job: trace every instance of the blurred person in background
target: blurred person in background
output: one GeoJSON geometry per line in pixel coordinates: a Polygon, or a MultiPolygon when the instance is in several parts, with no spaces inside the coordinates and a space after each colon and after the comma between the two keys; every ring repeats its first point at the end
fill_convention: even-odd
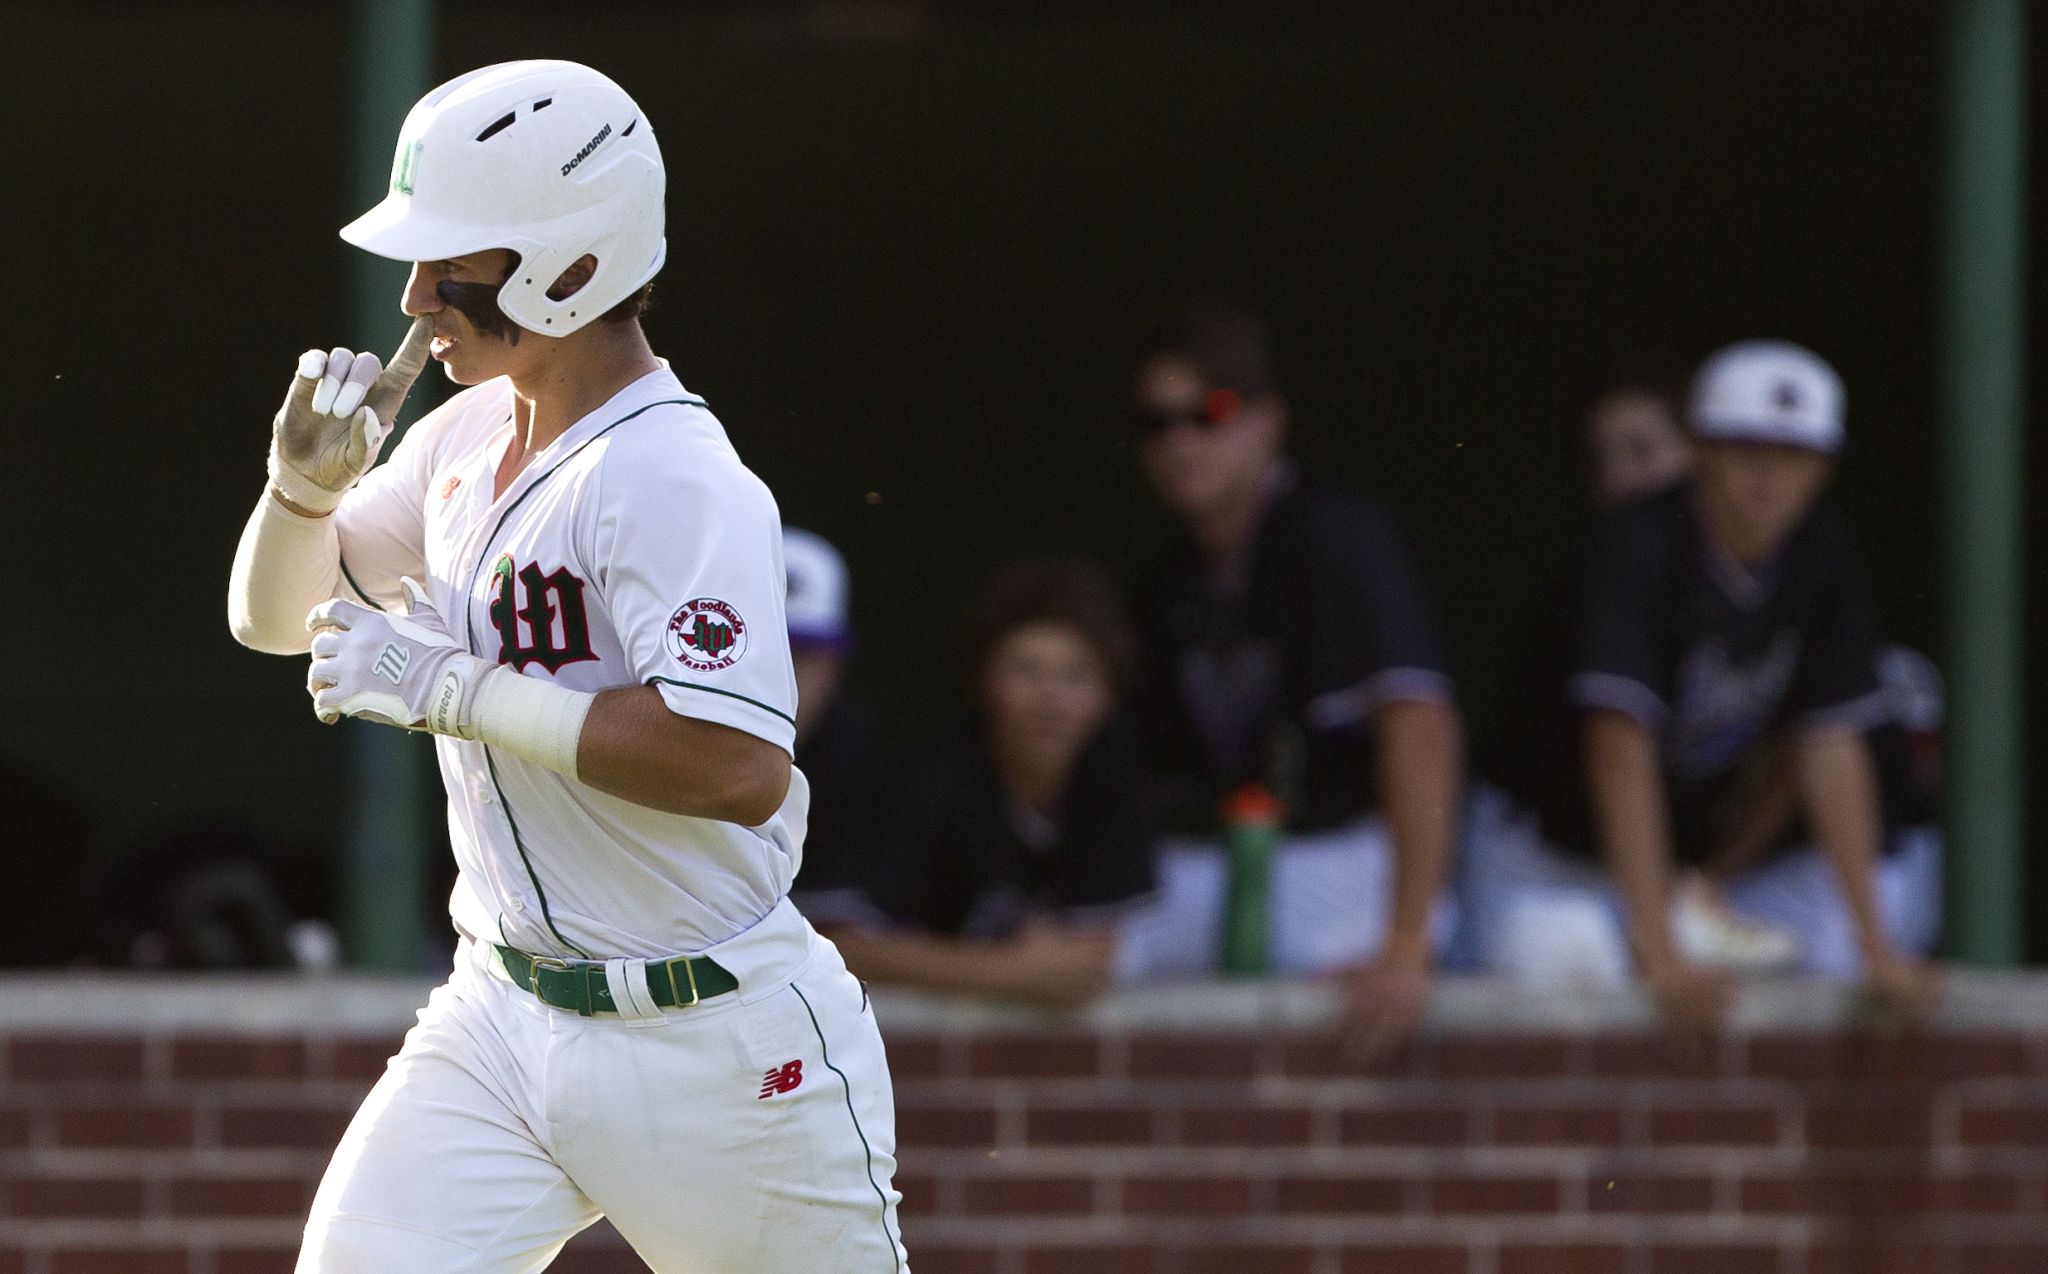
{"type": "Polygon", "coordinates": [[[1939,980],[1914,954],[1931,944],[1939,903],[1938,842],[1923,833],[1926,813],[1885,797],[1869,736],[1894,716],[1881,682],[1871,611],[1846,525],[1821,499],[1842,444],[1843,395],[1839,378],[1822,359],[1794,345],[1754,340],[1719,351],[1695,376],[1689,409],[1697,477],[1612,510],[1596,528],[1546,675],[1531,684],[1495,777],[1505,792],[1482,795],[1471,828],[1464,918],[1484,964],[1536,980],[1614,982],[1638,972],[1677,1025],[1717,1023],[1732,994],[1725,970],[1792,964],[1818,974],[1861,975],[1902,1008],[1930,1005],[1939,980]],[[1711,906],[1688,906],[1673,876],[1721,882],[1711,906]]]}
{"type": "Polygon", "coordinates": [[[1234,884],[1220,810],[1249,784],[1278,798],[1284,822],[1271,858],[1268,968],[1287,975],[1346,974],[1349,990],[1344,1036],[1355,1055],[1372,1056],[1404,1037],[1421,1016],[1444,926],[1443,883],[1461,789],[1462,735],[1448,664],[1402,535],[1381,506],[1303,475],[1284,451],[1290,412],[1272,374],[1264,325],[1249,313],[1213,304],[1173,313],[1153,331],[1137,362],[1133,389],[1142,460],[1153,490],[1184,533],[1184,547],[1164,569],[1144,616],[1151,684],[1147,714],[1176,838],[1161,852],[1159,899],[1124,926],[1117,970],[1124,981],[1209,975],[1218,968],[1234,884]]]}
{"type": "Polygon", "coordinates": [[[972,598],[965,621],[964,666],[970,722],[911,766],[889,838],[885,868],[872,886],[874,902],[893,922],[832,931],[853,970],[865,978],[938,990],[981,993],[1055,1004],[1083,1003],[1110,982],[1117,918],[1150,890],[1154,827],[1146,802],[1146,768],[1135,732],[1120,710],[1135,669],[1137,640],[1115,585],[1101,568],[1085,561],[1048,560],[1016,564],[998,572],[972,598]]]}
{"type": "Polygon", "coordinates": [[[1653,368],[1640,373],[1626,372],[1610,378],[1589,404],[1585,418],[1586,444],[1591,464],[1592,491],[1597,504],[1611,507],[1662,492],[1692,474],[1694,458],[1692,443],[1680,419],[1678,378],[1653,368]]]}
{"type": "Polygon", "coordinates": [[[810,782],[811,803],[802,864],[790,898],[814,924],[821,927],[876,918],[865,886],[875,872],[881,822],[885,816],[885,771],[869,716],[858,702],[844,693],[843,680],[854,637],[848,619],[849,574],[844,559],[828,540],[810,531],[785,527],[786,616],[797,692],[795,763],[810,782]]]}

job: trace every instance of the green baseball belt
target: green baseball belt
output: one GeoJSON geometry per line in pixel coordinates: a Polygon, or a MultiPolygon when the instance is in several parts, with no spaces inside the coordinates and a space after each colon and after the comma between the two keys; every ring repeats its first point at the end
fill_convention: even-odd
{"type": "MultiPolygon", "coordinates": [[[[618,1012],[602,961],[569,961],[545,956],[533,957],[509,947],[493,944],[514,984],[551,1006],[575,1011],[583,1015],[618,1012]]],[[[706,956],[679,956],[663,962],[649,962],[645,967],[646,983],[657,1007],[688,1007],[738,988],[736,976],[706,956]]]]}

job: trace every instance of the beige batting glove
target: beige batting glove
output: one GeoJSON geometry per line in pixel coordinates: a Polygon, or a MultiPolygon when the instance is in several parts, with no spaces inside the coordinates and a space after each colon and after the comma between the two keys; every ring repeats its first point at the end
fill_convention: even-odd
{"type": "Polygon", "coordinates": [[[341,347],[325,353],[315,350],[302,354],[293,384],[274,421],[269,470],[272,485],[290,504],[317,514],[332,512],[346,492],[374,463],[407,394],[428,361],[432,332],[431,318],[416,318],[387,369],[373,353],[357,354],[341,347]]]}

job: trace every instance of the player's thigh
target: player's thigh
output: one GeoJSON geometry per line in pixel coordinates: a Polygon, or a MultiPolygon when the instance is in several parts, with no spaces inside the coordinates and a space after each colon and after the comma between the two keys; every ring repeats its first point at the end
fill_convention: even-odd
{"type": "Polygon", "coordinates": [[[526,1103],[511,1050],[521,1047],[517,1030],[508,1036],[478,1017],[492,1010],[465,988],[442,987],[351,1122],[318,1187],[297,1269],[303,1274],[377,1274],[414,1269],[456,1274],[510,1274],[543,1269],[569,1237],[596,1220],[596,1210],[534,1139],[521,1109],[526,1103]]]}
{"type": "Polygon", "coordinates": [[[567,1083],[589,1082],[576,1076],[611,1075],[603,1104],[576,1112],[574,1132],[557,1116],[558,1151],[565,1167],[657,1274],[890,1274],[907,1269],[897,1238],[893,1105],[880,1036],[859,983],[846,974],[833,952],[790,985],[754,1001],[671,1012],[655,1023],[594,1020],[581,1034],[574,1063],[559,1072],[567,1083]]]}

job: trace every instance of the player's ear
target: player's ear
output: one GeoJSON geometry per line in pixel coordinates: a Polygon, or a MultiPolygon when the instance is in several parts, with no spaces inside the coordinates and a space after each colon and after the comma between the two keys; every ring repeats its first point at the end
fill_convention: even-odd
{"type": "Polygon", "coordinates": [[[548,290],[547,295],[550,299],[558,301],[564,300],[578,292],[591,278],[597,266],[596,258],[590,254],[585,254],[565,270],[548,290]]]}

